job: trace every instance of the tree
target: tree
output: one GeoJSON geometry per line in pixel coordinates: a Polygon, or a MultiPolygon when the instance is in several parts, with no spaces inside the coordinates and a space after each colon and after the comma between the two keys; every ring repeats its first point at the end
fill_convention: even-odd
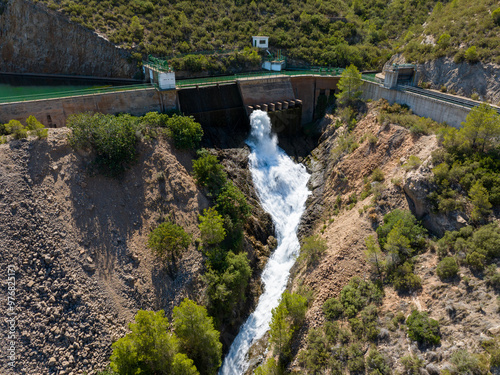
{"type": "Polygon", "coordinates": [[[191,235],[185,232],[182,227],[169,221],[165,221],[150,233],[148,242],[148,246],[152,249],[153,253],[161,259],[165,263],[170,263],[173,267],[172,271],[176,271],[176,262],[184,250],[185,252],[191,243],[191,235]]]}
{"type": "Polygon", "coordinates": [[[377,276],[382,279],[383,275],[386,265],[385,257],[381,250],[379,245],[373,236],[369,236],[365,241],[366,248],[365,253],[366,258],[369,263],[372,267],[377,276]]]}
{"type": "Polygon", "coordinates": [[[224,240],[226,233],[224,227],[224,221],[221,215],[219,215],[215,208],[212,207],[204,210],[203,215],[199,216],[200,223],[198,224],[201,234],[201,238],[204,244],[208,246],[220,244],[224,240]]]}
{"type": "Polygon", "coordinates": [[[231,312],[235,304],[239,301],[245,301],[245,291],[252,272],[247,256],[245,252],[236,255],[230,251],[226,254],[225,264],[225,268],[221,270],[211,269],[204,275],[208,285],[208,294],[210,301],[211,308],[219,318],[223,318],[227,313],[231,312]]]}
{"type": "Polygon", "coordinates": [[[487,189],[482,185],[481,181],[477,181],[471,188],[469,192],[469,195],[474,208],[471,213],[471,219],[477,222],[482,220],[484,216],[489,214],[491,211],[492,205],[489,201],[489,195],[487,189]]]}
{"type": "Polygon", "coordinates": [[[492,107],[485,103],[483,103],[477,107],[472,108],[466,118],[466,121],[462,123],[462,127],[458,132],[458,136],[463,148],[473,151],[480,152],[487,151],[498,146],[500,134],[500,116],[492,107]]]}
{"type": "Polygon", "coordinates": [[[439,322],[433,319],[429,319],[427,312],[420,312],[417,310],[413,310],[410,316],[406,319],[406,323],[409,337],[413,340],[421,344],[439,345],[441,337],[440,335],[439,322]]]}
{"type": "Polygon", "coordinates": [[[227,183],[227,176],[222,165],[218,161],[216,156],[211,154],[207,150],[203,149],[197,152],[198,158],[193,163],[193,175],[198,185],[208,188],[209,193],[213,196],[217,196],[222,188],[227,183]]]}
{"type": "Polygon", "coordinates": [[[48,134],[48,132],[44,125],[38,121],[35,117],[35,116],[30,115],[26,120],[26,126],[28,130],[30,130],[31,133],[36,135],[39,139],[46,138],[48,134]]]}
{"type": "Polygon", "coordinates": [[[139,310],[135,318],[135,323],[129,325],[131,332],[117,341],[112,345],[113,351],[110,361],[112,370],[122,375],[133,375],[141,373],[157,374],[194,375],[199,374],[192,362],[186,355],[179,352],[179,342],[176,336],[168,331],[169,324],[163,310],[156,312],[139,310]]]}
{"type": "Polygon", "coordinates": [[[456,276],[459,270],[459,268],[456,261],[454,257],[444,257],[439,263],[437,267],[436,272],[440,279],[443,280],[447,280],[452,278],[456,276]]]}
{"type": "Polygon", "coordinates": [[[194,362],[201,375],[215,375],[221,364],[222,350],[222,345],[219,340],[220,333],[214,328],[213,320],[207,313],[205,307],[201,306],[186,298],[179,306],[173,308],[173,322],[174,330],[180,342],[180,346],[183,352],[187,354],[194,362]]]}
{"type": "Polygon", "coordinates": [[[168,119],[167,126],[169,135],[173,138],[175,147],[179,149],[195,149],[201,140],[203,135],[203,131],[201,125],[195,121],[193,117],[181,116],[175,114],[170,118],[168,119]]]}
{"type": "Polygon", "coordinates": [[[337,86],[340,92],[336,96],[340,103],[346,104],[350,104],[352,100],[357,98],[363,93],[359,90],[362,84],[361,74],[358,70],[355,65],[351,65],[343,71],[340,79],[337,86]]]}
{"type": "Polygon", "coordinates": [[[270,334],[269,341],[274,347],[274,354],[280,356],[280,358],[288,356],[290,349],[290,342],[293,334],[293,330],[291,325],[287,318],[288,318],[288,312],[284,304],[280,303],[277,307],[272,310],[272,317],[270,325],[269,336],[270,334]]]}
{"type": "Polygon", "coordinates": [[[257,375],[282,375],[284,372],[280,365],[278,364],[274,358],[269,358],[267,361],[256,369],[254,374],[257,375]]]}
{"type": "Polygon", "coordinates": [[[217,198],[217,204],[216,208],[222,215],[226,215],[230,218],[233,223],[238,224],[243,224],[246,219],[250,214],[250,207],[247,202],[244,194],[230,181],[229,180],[223,188],[217,198]]]}

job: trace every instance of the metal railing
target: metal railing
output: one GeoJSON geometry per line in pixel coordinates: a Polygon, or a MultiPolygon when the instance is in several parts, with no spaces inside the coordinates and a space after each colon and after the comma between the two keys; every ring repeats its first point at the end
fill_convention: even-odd
{"type": "Polygon", "coordinates": [[[149,83],[148,84],[128,85],[120,86],[102,87],[74,90],[34,94],[19,95],[15,96],[3,97],[0,98],[0,104],[5,103],[9,103],[40,100],[62,98],[67,97],[91,95],[124,91],[152,88],[154,86],[149,83]]]}
{"type": "Polygon", "coordinates": [[[226,76],[215,76],[211,77],[177,80],[176,85],[178,88],[182,88],[196,86],[202,86],[211,85],[219,83],[228,83],[235,82],[238,80],[247,80],[251,79],[286,76],[299,76],[308,75],[335,76],[340,75],[344,69],[339,68],[335,69],[328,69],[313,70],[286,70],[277,72],[273,71],[266,72],[258,71],[259,72],[242,73],[226,76]]]}

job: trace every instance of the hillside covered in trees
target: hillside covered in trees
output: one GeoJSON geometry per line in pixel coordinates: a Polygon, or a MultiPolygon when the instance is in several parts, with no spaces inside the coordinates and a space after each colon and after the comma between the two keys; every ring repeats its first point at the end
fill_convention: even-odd
{"type": "Polygon", "coordinates": [[[259,56],[249,48],[251,35],[269,35],[272,49],[282,49],[292,64],[306,64],[343,67],[352,63],[363,69],[380,68],[393,52],[405,51],[409,61],[414,61],[450,55],[461,61],[497,61],[500,51],[498,39],[500,12],[495,0],[479,0],[470,8],[470,2],[463,0],[442,3],[431,0],[366,1],[352,0],[319,1],[279,0],[262,1],[232,0],[217,1],[133,0],[94,1],[90,0],[39,0],[50,8],[67,14],[70,19],[106,36],[110,41],[125,48],[132,48],[138,61],[147,54],[169,58],[175,69],[197,71],[208,69],[223,72],[229,67],[236,67],[248,64],[258,66],[259,56]]]}

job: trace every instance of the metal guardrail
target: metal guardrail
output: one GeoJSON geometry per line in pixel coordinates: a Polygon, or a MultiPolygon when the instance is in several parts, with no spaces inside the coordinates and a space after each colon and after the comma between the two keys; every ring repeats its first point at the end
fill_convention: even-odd
{"type": "Polygon", "coordinates": [[[344,69],[338,68],[337,69],[323,70],[297,70],[290,71],[286,70],[277,72],[263,72],[241,73],[228,76],[223,76],[200,78],[177,80],[176,85],[179,88],[197,86],[203,86],[221,83],[226,83],[235,82],[239,80],[274,77],[285,76],[317,75],[326,76],[336,76],[341,74],[344,69]]]}
{"type": "MultiPolygon", "coordinates": [[[[480,105],[482,103],[471,100],[459,97],[455,97],[441,93],[439,93],[421,88],[409,86],[402,86],[398,86],[401,91],[409,92],[435,99],[453,104],[458,105],[469,108],[472,108],[480,105]]],[[[500,115],[500,108],[491,106],[497,111],[500,115]]]]}
{"type": "Polygon", "coordinates": [[[30,101],[49,99],[54,99],[67,97],[80,96],[100,94],[134,90],[150,88],[155,87],[148,83],[148,84],[131,85],[117,86],[107,87],[93,88],[77,90],[73,90],[38,94],[33,94],[13,96],[0,98],[0,104],[7,103],[30,101]]]}

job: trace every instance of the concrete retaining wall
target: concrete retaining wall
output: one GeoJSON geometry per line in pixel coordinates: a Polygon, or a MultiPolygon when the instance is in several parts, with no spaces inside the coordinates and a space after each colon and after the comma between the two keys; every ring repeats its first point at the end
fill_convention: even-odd
{"type": "Polygon", "coordinates": [[[445,122],[449,125],[458,128],[461,126],[461,122],[465,121],[466,117],[470,111],[470,108],[464,107],[459,105],[438,100],[414,93],[392,90],[387,89],[380,85],[375,83],[365,81],[362,87],[363,93],[362,98],[371,100],[385,99],[391,104],[396,103],[409,105],[414,114],[423,117],[427,117],[439,122],[445,122]]]}
{"type": "Polygon", "coordinates": [[[263,78],[248,80],[238,80],[238,85],[244,106],[250,106],[256,104],[268,103],[272,102],[290,100],[296,99],[292,87],[291,81],[289,77],[277,77],[275,78],[263,78]]]}
{"type": "Polygon", "coordinates": [[[32,114],[42,123],[47,127],[61,127],[65,126],[67,117],[72,114],[84,112],[98,112],[109,114],[128,113],[139,116],[151,111],[162,111],[177,108],[177,95],[176,90],[164,91],[160,92],[153,88],[116,92],[63,98],[0,104],[0,122],[5,123],[12,119],[18,120],[24,123],[25,119],[32,114]]]}

